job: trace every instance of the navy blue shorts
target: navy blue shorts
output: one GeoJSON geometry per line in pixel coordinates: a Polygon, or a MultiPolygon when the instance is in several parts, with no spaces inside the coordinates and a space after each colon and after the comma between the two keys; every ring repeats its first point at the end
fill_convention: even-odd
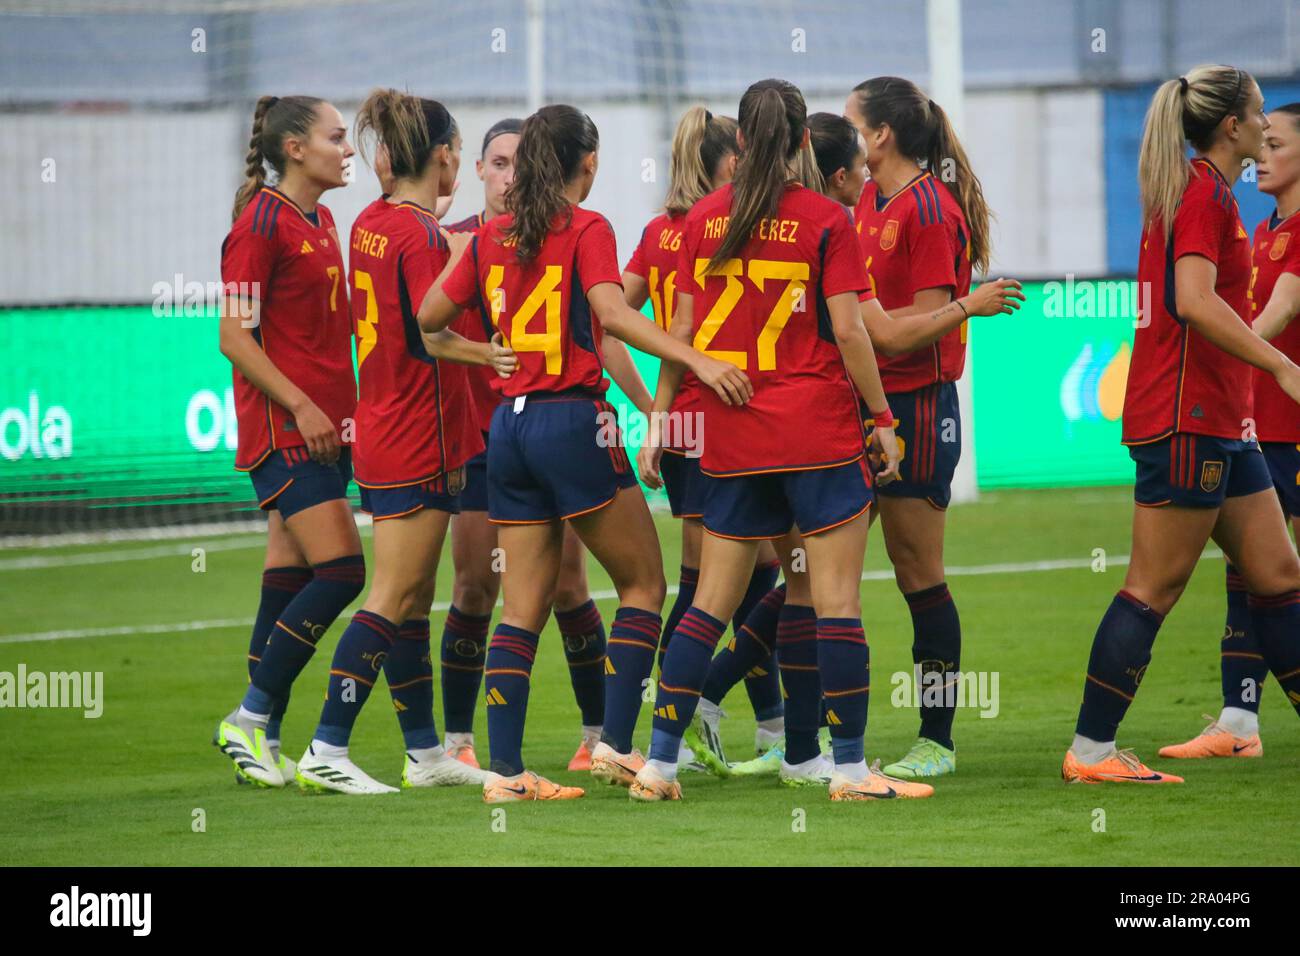
{"type": "Polygon", "coordinates": [[[777,471],[729,477],[705,476],[703,527],[714,536],[737,539],[771,539],[785,534],[795,525],[806,538],[848,522],[867,510],[873,500],[872,485],[867,463],[864,457],[844,465],[800,471],[777,471]]]}
{"type": "Polygon", "coordinates": [[[487,512],[488,508],[487,465],[488,461],[489,432],[482,432],[485,450],[466,463],[464,487],[460,495],[460,511],[487,512]]]}
{"type": "Polygon", "coordinates": [[[347,489],[352,477],[351,447],[341,446],[339,457],[333,465],[324,465],[312,460],[306,447],[300,446],[274,450],[249,475],[262,510],[278,510],[284,519],[323,502],[347,497],[347,489]]]}
{"type": "Polygon", "coordinates": [[[661,457],[660,471],[667,494],[672,515],[677,518],[701,519],[704,509],[704,484],[709,480],[700,470],[700,459],[688,457],[684,454],[665,451],[661,457]]]}
{"type": "Polygon", "coordinates": [[[460,492],[465,482],[465,469],[461,467],[428,482],[394,487],[369,487],[359,484],[361,510],[373,516],[375,521],[403,517],[427,508],[457,514],[461,509],[460,492]]]}
{"type": "Polygon", "coordinates": [[[1138,505],[1149,507],[1168,505],[1197,508],[1217,508],[1229,497],[1240,497],[1273,488],[1273,481],[1258,443],[1185,433],[1177,433],[1159,441],[1129,447],[1130,455],[1136,463],[1135,500],[1138,505]]]}
{"type": "Polygon", "coordinates": [[[1278,442],[1262,442],[1260,446],[1275,488],[1281,501],[1284,514],[1290,517],[1300,517],[1300,444],[1294,444],[1278,442]]]}
{"type": "Polygon", "coordinates": [[[529,394],[522,409],[516,414],[514,400],[502,403],[494,413],[491,425],[492,440],[488,452],[488,511],[491,522],[505,524],[525,524],[572,518],[598,509],[611,502],[620,490],[638,485],[617,427],[605,425],[613,418],[598,419],[598,415],[613,416],[616,411],[599,395],[583,392],[529,394]]]}
{"type": "Polygon", "coordinates": [[[895,431],[902,455],[898,479],[877,486],[876,493],[884,497],[924,498],[936,509],[945,510],[951,501],[951,486],[961,451],[961,422],[956,383],[949,382],[928,386],[914,391],[888,394],[887,401],[896,420],[895,431]]]}

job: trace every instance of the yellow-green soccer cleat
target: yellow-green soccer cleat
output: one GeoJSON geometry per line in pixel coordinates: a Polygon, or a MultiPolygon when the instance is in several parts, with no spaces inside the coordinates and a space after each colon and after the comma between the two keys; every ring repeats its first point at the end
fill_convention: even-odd
{"type": "Polygon", "coordinates": [[[777,742],[773,743],[764,750],[762,754],[751,760],[734,763],[730,765],[730,773],[735,776],[761,776],[776,775],[780,773],[785,753],[783,735],[777,742]]]}
{"type": "Polygon", "coordinates": [[[684,733],[683,742],[693,750],[695,759],[710,773],[720,777],[730,777],[731,772],[720,737],[720,719],[726,715],[719,708],[714,716],[705,716],[702,707],[695,712],[690,725],[684,733]]]}
{"type": "Polygon", "coordinates": [[[947,748],[930,739],[922,737],[918,739],[905,757],[883,769],[885,775],[905,780],[921,779],[947,775],[955,773],[955,750],[947,748]]]}
{"type": "Polygon", "coordinates": [[[241,716],[238,708],[221,721],[213,738],[213,744],[232,760],[239,778],[261,787],[283,787],[285,782],[280,770],[268,747],[264,727],[241,716]]]}

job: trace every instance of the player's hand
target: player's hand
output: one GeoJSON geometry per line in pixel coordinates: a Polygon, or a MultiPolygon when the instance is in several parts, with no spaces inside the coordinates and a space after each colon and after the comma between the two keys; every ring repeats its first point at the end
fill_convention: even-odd
{"type": "Polygon", "coordinates": [[[1274,377],[1280,388],[1295,402],[1300,403],[1300,367],[1292,362],[1288,362],[1274,377]]]}
{"type": "Polygon", "coordinates": [[[439,197],[435,202],[434,211],[435,218],[441,220],[448,212],[453,202],[455,193],[459,185],[458,180],[453,183],[451,191],[448,195],[439,197]]]}
{"type": "Polygon", "coordinates": [[[1019,280],[1000,278],[984,282],[969,294],[964,303],[970,315],[989,316],[1000,314],[1010,314],[1018,309],[1025,299],[1019,280]]]}
{"type": "Polygon", "coordinates": [[[503,378],[508,378],[517,370],[518,360],[515,352],[509,345],[505,344],[501,332],[496,332],[489,343],[491,351],[491,364],[497,375],[503,378]]]}
{"type": "Polygon", "coordinates": [[[886,428],[877,426],[872,429],[869,451],[869,459],[875,467],[875,479],[880,484],[886,484],[898,478],[901,455],[893,426],[886,428]]]}
{"type": "Polygon", "coordinates": [[[732,364],[701,355],[693,371],[702,383],[713,389],[727,405],[742,405],[747,403],[753,394],[752,384],[744,372],[732,364]]]}
{"type": "Polygon", "coordinates": [[[450,258],[455,259],[459,258],[469,246],[473,240],[475,235],[473,232],[466,232],[448,233],[444,231],[444,236],[448,244],[449,250],[451,254],[450,258]]]}
{"type": "Polygon", "coordinates": [[[663,486],[660,467],[663,451],[661,447],[648,442],[637,452],[637,466],[639,475],[643,483],[651,489],[657,489],[663,486]]]}
{"type": "Polygon", "coordinates": [[[338,460],[340,448],[339,436],[332,422],[314,403],[309,403],[306,407],[294,416],[295,425],[305,441],[311,458],[320,464],[331,465],[338,460]]]}

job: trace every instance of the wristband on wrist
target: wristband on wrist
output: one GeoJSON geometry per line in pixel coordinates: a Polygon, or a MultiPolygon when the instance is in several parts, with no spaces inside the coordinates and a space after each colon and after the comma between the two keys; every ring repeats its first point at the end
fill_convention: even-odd
{"type": "Polygon", "coordinates": [[[887,405],[883,410],[878,412],[874,411],[871,412],[874,427],[887,428],[891,428],[895,425],[895,420],[890,409],[887,405]]]}

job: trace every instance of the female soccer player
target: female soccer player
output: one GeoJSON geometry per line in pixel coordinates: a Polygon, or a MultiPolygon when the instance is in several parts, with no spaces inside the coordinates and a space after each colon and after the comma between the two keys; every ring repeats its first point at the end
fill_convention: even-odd
{"type": "MultiPolygon", "coordinates": [[[[1256,227],[1252,254],[1251,285],[1248,295],[1254,330],[1294,361],[1300,361],[1300,324],[1293,321],[1300,309],[1300,113],[1300,103],[1291,103],[1271,111],[1257,172],[1259,190],[1276,198],[1276,211],[1256,227]]],[[[1227,565],[1227,618],[1221,645],[1222,711],[1200,735],[1184,743],[1161,748],[1158,755],[1171,758],[1258,757],[1263,754],[1258,725],[1259,691],[1269,671],[1251,627],[1246,587],[1237,568],[1227,565]]],[[[1260,446],[1285,516],[1289,515],[1296,537],[1300,541],[1300,409],[1278,386],[1273,378],[1256,370],[1253,376],[1254,417],[1260,446]]]]}
{"type": "MultiPolygon", "coordinates": [[[[877,299],[868,293],[860,303],[863,318],[873,342],[888,342],[891,347],[915,347],[938,339],[970,315],[991,315],[1015,310],[1023,297],[1015,280],[1001,280],[982,284],[977,290],[931,314],[916,314],[912,307],[887,314],[877,299]]],[[[799,174],[804,183],[850,209],[858,204],[866,181],[865,140],[847,118],[829,113],[816,113],[807,119],[813,160],[799,174]]],[[[746,624],[742,637],[765,633],[765,628],[775,627],[778,643],[791,643],[792,635],[815,619],[811,603],[777,589],[768,595],[746,624]]],[[[793,759],[787,752],[775,753],[730,768],[731,774],[757,774],[779,772],[783,783],[799,785],[830,774],[825,762],[811,764],[814,744],[810,733],[805,743],[795,742],[793,759]]],[[[696,724],[686,737],[687,742],[695,741],[694,727],[711,719],[707,713],[734,685],[735,679],[717,679],[723,654],[714,659],[702,693],[696,724]]],[[[792,664],[782,669],[788,695],[787,708],[797,707],[803,681],[810,680],[808,694],[812,694],[816,679],[792,664]]],[[[773,666],[765,654],[755,653],[745,663],[760,670],[773,666]]],[[[782,545],[787,549],[803,546],[796,535],[782,545]]],[[[705,743],[717,736],[717,730],[700,735],[705,743]]]]}
{"type": "MultiPolygon", "coordinates": [[[[677,280],[676,268],[685,216],[696,201],[732,180],[738,156],[735,119],[713,115],[700,105],[687,110],[676,127],[670,157],[670,178],[663,212],[648,223],[622,275],[626,298],[631,308],[640,309],[649,298],[656,323],[670,333],[677,280]]],[[[756,718],[756,750],[761,754],[778,745],[784,735],[784,707],[776,667],[751,658],[769,659],[775,633],[756,634],[742,630],[750,613],[773,589],[781,566],[770,542],[763,541],[749,587],[733,619],[733,640],[713,661],[700,708],[701,766],[726,774],[728,767],[717,730],[722,714],[719,705],[723,695],[712,698],[707,693],[714,686],[730,688],[743,679],[756,718]]],[[[692,600],[698,579],[702,506],[702,479],[699,473],[699,452],[704,436],[699,432],[698,382],[687,375],[664,421],[651,419],[651,437],[641,455],[666,438],[665,457],[660,462],[662,483],[658,471],[644,475],[650,487],[666,486],[672,514],[682,520],[682,558],[678,594],[663,631],[658,657],[661,664],[667,641],[692,600]]],[[[682,747],[682,764],[693,765],[697,755],[688,747],[682,747]]],[[[762,616],[772,624],[768,631],[775,630],[775,613],[762,616]]],[[[677,337],[689,344],[690,335],[677,337]]]]}
{"type": "Polygon", "coordinates": [[[338,238],[330,211],[318,202],[324,191],[345,185],[345,165],[353,154],[339,110],[319,98],[263,96],[257,103],[246,161],[246,180],[236,195],[233,226],[222,247],[222,276],[227,290],[220,322],[220,348],[232,364],[238,426],[236,468],[249,473],[261,507],[268,512],[268,540],[261,600],[248,654],[251,683],[240,706],[219,723],[214,741],[246,781],[277,788],[294,776],[295,767],[279,753],[279,726],[292,684],[332,622],[364,588],[365,568],[361,544],[346,496],[352,471],[349,448],[339,440],[344,421],[352,417],[356,401],[347,290],[338,238]],[[265,184],[268,164],[278,177],[274,187],[265,184]]]}
{"type": "Polygon", "coordinates": [[[444,329],[464,306],[476,304],[519,356],[519,371],[498,385],[504,401],[494,412],[489,460],[489,517],[500,526],[505,607],[488,651],[484,680],[493,773],[484,786],[485,802],[581,797],[583,789],[556,785],[525,770],[521,751],[530,677],[539,632],[549,613],[561,550],[562,524],[567,519],[611,576],[621,603],[612,625],[606,669],[604,732],[592,758],[592,775],[614,782],[642,762],[631,744],[644,679],[649,675],[662,626],[659,615],[666,590],[657,535],[604,399],[600,344],[606,330],[643,351],[689,365],[702,382],[733,403],[749,399],[749,380],[733,366],[686,348],[628,307],[619,280],[613,232],[604,217],[577,206],[589,193],[597,168],[598,133],[588,116],[568,105],[546,106],[525,121],[517,150],[515,177],[506,198],[511,213],[488,222],[471,241],[455,235],[457,258],[426,296],[418,317],[425,332],[444,329]]]}
{"type": "Polygon", "coordinates": [[[434,723],[428,616],[442,543],[464,479],[464,463],[483,448],[472,412],[466,369],[430,356],[489,366],[494,347],[470,342],[448,330],[424,341],[413,311],[448,259],[447,243],[432,212],[439,196],[449,192],[459,167],[460,137],[455,121],[441,103],[390,90],[377,90],[360,106],[355,123],[359,141],[371,133],[380,141],[392,180],[390,196],[371,204],[354,222],[350,247],[350,273],[360,387],[356,416],[356,472],[364,510],[374,515],[374,573],[368,596],[337,644],[319,724],[296,772],[302,786],[355,794],[397,792],[359,769],[347,756],[351,730],[381,670],[389,683],[407,754],[401,782],[408,787],[482,783],[484,773],[455,760],[440,746],[434,723]]]}
{"type": "MultiPolygon", "coordinates": [[[[801,92],[787,81],[771,79],[753,84],[740,100],[738,144],[742,153],[734,182],[698,201],[687,217],[678,269],[678,303],[674,322],[696,329],[695,348],[746,369],[754,380],[754,397],[745,407],[733,407],[702,394],[706,433],[700,470],[710,478],[705,485],[700,581],[694,598],[669,644],[658,685],[650,756],[629,790],[634,801],[681,800],[676,774],[679,743],[693,716],[715,644],[740,601],[753,569],[758,540],[783,537],[794,527],[803,535],[815,622],[799,643],[816,646],[815,666],[827,707],[836,767],[828,785],[833,801],[931,795],[930,786],[891,780],[867,767],[863,751],[869,686],[867,646],[861,624],[860,578],[872,493],[855,385],[876,413],[877,437],[891,461],[880,473],[883,481],[896,475],[897,449],[869,338],[856,304],[869,285],[849,216],[842,207],[799,184],[794,163],[807,141],[806,110],[801,92]]],[[[783,668],[789,664],[784,644],[779,651],[783,668]]],[[[660,388],[655,411],[665,410],[660,388]]]]}
{"type": "MultiPolygon", "coordinates": [[[[942,109],[906,79],[880,76],[859,84],[848,97],[845,114],[863,136],[871,179],[858,201],[855,220],[875,295],[884,311],[929,314],[949,307],[947,331],[910,344],[905,352],[888,337],[877,341],[877,358],[889,405],[898,413],[898,436],[905,457],[900,466],[900,480],[880,487],[878,508],[888,554],[914,623],[912,654],[923,687],[946,686],[959,674],[961,637],[957,612],[945,581],[943,558],[945,514],[951,495],[951,483],[960,452],[960,419],[956,383],[963,370],[965,357],[964,306],[953,308],[951,302],[969,294],[972,266],[983,272],[989,259],[989,215],[979,183],[942,109]]],[[[955,771],[955,750],[951,734],[955,707],[926,693],[922,698],[919,738],[906,756],[885,768],[886,774],[912,779],[942,775],[955,771]]]]}
{"type": "MultiPolygon", "coordinates": [[[[476,415],[486,449],[467,463],[465,487],[460,496],[460,512],[452,521],[453,560],[455,568],[452,600],[441,642],[441,669],[448,752],[470,766],[478,768],[472,728],[486,654],[488,628],[500,588],[500,575],[494,555],[498,543],[496,527],[488,521],[487,452],[491,419],[499,398],[490,385],[494,376],[490,369],[468,370],[476,415]]],[[[571,526],[565,525],[553,612],[560,630],[572,685],[581,716],[581,741],[567,768],[572,771],[590,770],[591,752],[599,741],[603,727],[606,636],[600,614],[590,595],[586,573],[586,552],[571,526]]],[[[513,181],[515,156],[523,121],[505,118],[488,129],[476,170],[484,186],[484,211],[446,228],[451,232],[475,232],[487,221],[506,212],[506,192],[513,181]]],[[[642,413],[649,412],[650,398],[624,345],[615,338],[602,339],[602,354],[609,373],[642,413]]],[[[476,308],[470,307],[455,322],[452,328],[470,340],[484,340],[484,324],[476,308]]]]}
{"type": "Polygon", "coordinates": [[[1094,637],[1074,742],[1065,755],[1061,775],[1069,782],[1182,783],[1182,778],[1148,769],[1131,750],[1116,750],[1116,733],[1145,673],[1159,626],[1181,594],[1211,536],[1246,583],[1251,628],[1263,655],[1285,693],[1300,709],[1300,564],[1251,423],[1252,366],[1270,374],[1285,395],[1300,401],[1300,367],[1249,328],[1250,249],[1231,189],[1246,160],[1258,158],[1268,126],[1258,85],[1248,73],[1229,66],[1205,65],[1158,87],[1147,115],[1138,163],[1145,227],[1138,273],[1143,315],[1136,332],[1123,413],[1123,440],[1137,464],[1132,556],[1123,588],[1114,598],[1094,637]],[[1190,163],[1185,155],[1189,143],[1196,155],[1190,163]]]}

